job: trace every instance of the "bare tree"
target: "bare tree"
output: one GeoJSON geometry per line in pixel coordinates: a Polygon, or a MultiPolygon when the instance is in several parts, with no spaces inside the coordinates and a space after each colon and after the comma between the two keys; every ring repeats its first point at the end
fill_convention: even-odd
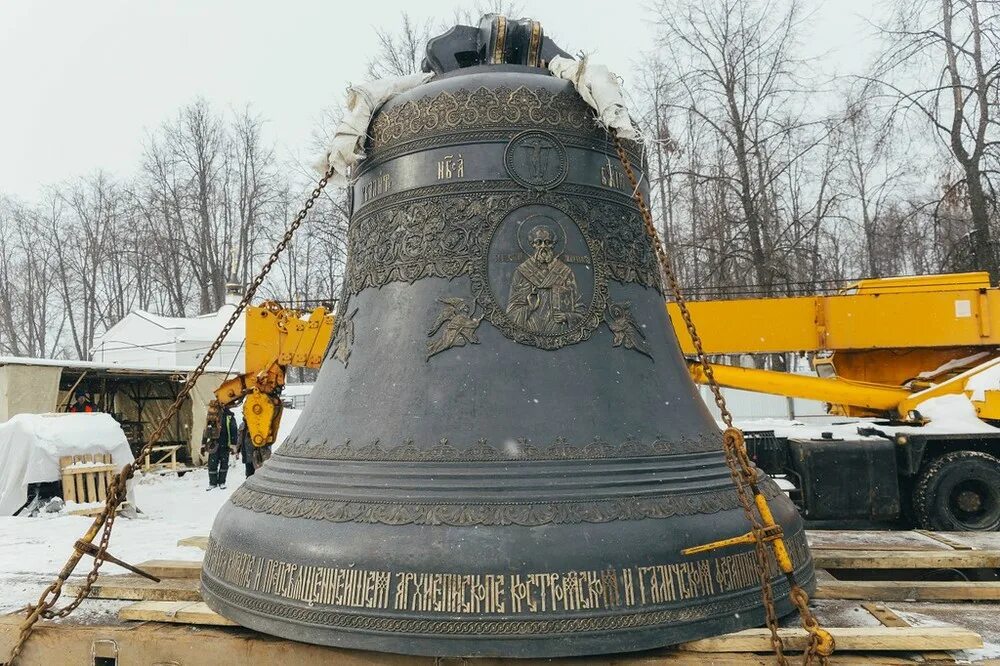
{"type": "Polygon", "coordinates": [[[672,79],[665,85],[673,90],[666,115],[685,119],[677,142],[698,138],[704,147],[685,146],[685,150],[710,150],[716,159],[693,170],[691,164],[676,167],[671,174],[688,178],[692,188],[711,185],[710,200],[697,191],[692,194],[713,207],[714,227],[698,234],[712,243],[700,245],[714,261],[714,279],[746,285],[745,272],[749,269],[758,294],[773,294],[782,282],[793,280],[787,263],[808,250],[817,223],[827,219],[832,199],[827,190],[816,193],[810,229],[800,227],[807,218],[793,207],[803,204],[801,192],[797,201],[789,197],[794,191],[780,186],[791,177],[804,178],[810,173],[802,164],[822,149],[833,127],[824,119],[807,115],[809,89],[800,78],[807,65],[795,56],[794,42],[801,14],[796,0],[781,5],[730,0],[688,0],[657,4],[661,41],[672,69],[672,79]]]}
{"type": "Polygon", "coordinates": [[[960,177],[948,187],[960,192],[968,207],[971,225],[969,248],[977,268],[989,271],[994,281],[1000,276],[993,224],[996,211],[996,196],[986,164],[995,145],[997,86],[1000,69],[1000,17],[994,0],[902,0],[895,5],[893,17],[881,29],[886,45],[869,80],[881,86],[895,100],[892,111],[915,116],[928,126],[960,169],[960,177]]]}
{"type": "Polygon", "coordinates": [[[424,54],[426,42],[432,36],[432,26],[430,21],[421,22],[405,11],[401,13],[400,24],[397,29],[375,28],[376,46],[375,55],[369,59],[367,69],[369,78],[376,79],[392,76],[405,76],[419,72],[424,54]]]}

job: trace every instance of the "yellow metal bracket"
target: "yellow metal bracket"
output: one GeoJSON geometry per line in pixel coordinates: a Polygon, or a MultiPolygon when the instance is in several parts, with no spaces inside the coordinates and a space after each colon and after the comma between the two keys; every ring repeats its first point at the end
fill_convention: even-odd
{"type": "MultiPolygon", "coordinates": [[[[738,545],[751,544],[755,543],[757,539],[756,535],[752,531],[740,536],[724,539],[685,549],[681,551],[683,555],[693,555],[738,545]]],[[[782,528],[778,525],[766,527],[762,530],[761,541],[766,542],[771,542],[781,537],[783,533],[782,528]]]]}

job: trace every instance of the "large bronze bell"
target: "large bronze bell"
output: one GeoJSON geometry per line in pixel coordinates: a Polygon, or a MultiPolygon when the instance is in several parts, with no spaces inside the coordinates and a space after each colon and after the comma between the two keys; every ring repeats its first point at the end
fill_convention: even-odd
{"type": "MultiPolygon", "coordinates": [[[[334,339],[309,402],[290,437],[219,513],[212,530],[201,581],[208,606],[246,627],[306,642],[418,655],[535,657],[620,652],[656,647],[763,624],[764,614],[755,552],[747,545],[685,557],[680,550],[749,531],[723,456],[719,429],[695,390],[668,322],[654,254],[611,139],[573,87],[541,66],[559,52],[536,23],[488,16],[481,28],[459,27],[429,43],[426,63],[437,76],[383,105],[370,125],[369,151],[354,185],[348,266],[334,339]]],[[[783,525],[800,581],[810,590],[814,575],[799,516],[770,479],[761,478],[777,521],[783,525]]],[[[786,578],[771,567],[778,614],[791,611],[786,578]]],[[[633,165],[643,164],[640,145],[627,144],[633,165]]]]}

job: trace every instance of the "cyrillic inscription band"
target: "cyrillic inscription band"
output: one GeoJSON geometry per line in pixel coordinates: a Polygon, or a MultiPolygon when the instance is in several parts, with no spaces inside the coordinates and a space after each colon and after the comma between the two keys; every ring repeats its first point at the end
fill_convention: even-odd
{"type": "MultiPolygon", "coordinates": [[[[760,584],[754,551],[709,558],[649,566],[635,566],[613,569],[551,572],[479,574],[375,571],[353,568],[336,568],[288,563],[222,548],[210,540],[204,568],[220,580],[259,593],[287,598],[305,603],[354,608],[469,615],[535,614],[581,612],[662,605],[749,589],[760,584]]],[[[800,565],[808,555],[801,532],[787,541],[794,562],[800,565]]],[[[772,577],[779,574],[772,557],[770,561],[772,577]]]]}

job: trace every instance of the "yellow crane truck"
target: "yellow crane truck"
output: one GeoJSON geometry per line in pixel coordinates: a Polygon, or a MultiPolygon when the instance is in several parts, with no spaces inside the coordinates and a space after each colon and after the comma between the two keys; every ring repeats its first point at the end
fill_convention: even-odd
{"type": "MultiPolygon", "coordinates": [[[[689,304],[707,355],[794,353],[810,354],[815,376],[713,363],[713,374],[721,386],[827,402],[829,413],[846,417],[875,417],[857,424],[857,437],[786,438],[749,434],[748,443],[759,466],[772,475],[783,475],[796,486],[791,494],[807,520],[899,521],[934,530],[1000,530],[1000,430],[987,426],[1000,424],[1000,289],[991,287],[986,272],[861,280],[836,294],[797,297],[696,301],[689,304]],[[982,422],[966,428],[929,421],[920,408],[943,396],[964,396],[982,422]]],[[[690,359],[695,352],[674,303],[667,306],[682,350],[690,359]]],[[[704,371],[697,362],[689,361],[689,369],[696,382],[705,383],[704,371]]]]}

